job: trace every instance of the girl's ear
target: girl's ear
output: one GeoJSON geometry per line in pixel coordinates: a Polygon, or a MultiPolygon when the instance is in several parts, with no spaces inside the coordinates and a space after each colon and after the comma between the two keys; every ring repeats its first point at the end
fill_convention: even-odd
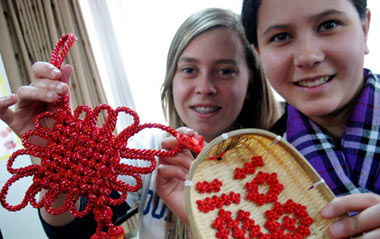
{"type": "Polygon", "coordinates": [[[369,52],[369,50],[367,42],[369,29],[370,25],[371,15],[371,13],[369,9],[366,10],[366,15],[364,19],[362,21],[362,28],[364,36],[365,52],[363,53],[368,54],[369,52]]]}

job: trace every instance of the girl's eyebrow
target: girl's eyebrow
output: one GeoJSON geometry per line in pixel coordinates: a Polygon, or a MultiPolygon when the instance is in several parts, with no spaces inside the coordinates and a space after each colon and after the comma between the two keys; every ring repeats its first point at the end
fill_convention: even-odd
{"type": "Polygon", "coordinates": [[[318,14],[314,15],[310,17],[310,20],[316,20],[332,15],[345,15],[345,12],[339,11],[335,9],[332,9],[325,11],[318,14]]]}
{"type": "Polygon", "coordinates": [[[196,59],[191,57],[180,57],[178,61],[181,62],[200,62],[196,59]]]}
{"type": "Polygon", "coordinates": [[[273,31],[274,30],[280,30],[287,29],[288,27],[288,25],[284,24],[279,24],[275,25],[272,25],[267,28],[263,33],[262,36],[264,36],[269,32],[273,31]]]}
{"type": "MultiPolygon", "coordinates": [[[[309,18],[310,21],[315,21],[322,18],[332,15],[345,15],[345,13],[341,11],[339,11],[335,9],[331,9],[311,16],[309,18]]],[[[289,26],[289,24],[275,24],[277,25],[272,25],[267,28],[263,33],[262,36],[273,30],[280,30],[287,29],[289,26]]]]}
{"type": "MultiPolygon", "coordinates": [[[[236,61],[232,59],[227,58],[225,59],[219,59],[216,61],[215,62],[219,64],[235,64],[236,66],[236,61]]],[[[189,57],[182,57],[177,61],[180,62],[193,62],[195,63],[200,61],[195,58],[189,57]]]]}
{"type": "Polygon", "coordinates": [[[215,61],[215,63],[220,64],[235,64],[236,66],[236,61],[234,59],[226,58],[224,59],[219,59],[215,61]]]}

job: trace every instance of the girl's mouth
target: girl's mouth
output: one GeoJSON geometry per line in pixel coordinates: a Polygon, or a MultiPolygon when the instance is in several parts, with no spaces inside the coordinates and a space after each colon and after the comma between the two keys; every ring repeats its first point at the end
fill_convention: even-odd
{"type": "Polygon", "coordinates": [[[193,110],[199,113],[203,114],[207,114],[212,113],[217,111],[222,108],[221,107],[213,106],[206,107],[202,106],[195,106],[191,107],[193,110]]]}
{"type": "Polygon", "coordinates": [[[298,86],[312,88],[312,87],[316,87],[324,84],[332,80],[335,75],[331,75],[333,76],[326,76],[317,78],[313,80],[306,80],[293,83],[298,86]]]}

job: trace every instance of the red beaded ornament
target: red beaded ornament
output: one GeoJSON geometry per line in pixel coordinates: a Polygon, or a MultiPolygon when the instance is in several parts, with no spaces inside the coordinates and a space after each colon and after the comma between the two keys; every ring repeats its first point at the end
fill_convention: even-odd
{"type": "MultiPolygon", "coordinates": [[[[156,168],[156,161],[155,156],[174,156],[185,146],[199,153],[203,147],[203,141],[202,136],[198,139],[177,133],[173,128],[159,124],[139,124],[139,117],[134,111],[126,107],[119,107],[115,110],[104,104],[99,105],[93,110],[87,106],[80,106],[72,113],[69,103],[69,95],[60,98],[56,104],[57,108],[56,112],[44,112],[37,116],[34,122],[35,128],[26,132],[22,138],[23,149],[17,151],[11,155],[7,164],[7,170],[13,175],[5,184],[1,191],[0,201],[4,208],[10,211],[16,211],[25,207],[28,202],[35,208],[45,208],[51,215],[58,215],[68,210],[76,217],[82,217],[93,211],[97,226],[96,233],[90,238],[124,238],[123,228],[114,226],[112,222],[112,211],[110,207],[119,205],[127,199],[127,192],[135,192],[139,190],[142,182],[141,175],[150,173],[156,168]],[[157,128],[167,132],[178,139],[180,143],[177,148],[169,151],[159,150],[128,148],[127,141],[131,137],[146,128],[157,128]],[[33,182],[26,192],[25,196],[20,204],[13,206],[6,203],[6,196],[11,185],[21,178],[33,176],[33,182]],[[21,168],[13,168],[14,160],[21,155],[30,155],[41,159],[41,165],[32,165],[21,168]],[[129,114],[133,118],[134,122],[115,137],[114,132],[119,113],[129,114]],[[151,166],[138,167],[122,163],[121,158],[149,161],[151,166]],[[60,208],[54,208],[50,205],[60,194],[67,194],[65,202],[60,208]],[[75,206],[75,202],[81,197],[88,198],[87,207],[82,211],[78,211],[75,206]],[[40,146],[27,142],[30,137],[38,137],[47,141],[47,146],[40,146]],[[118,180],[118,175],[127,175],[133,177],[136,182],[134,186],[118,180]],[[41,120],[46,118],[54,119],[55,125],[51,128],[42,127],[41,120]],[[107,116],[102,126],[97,125],[98,116],[103,111],[107,112],[107,116]],[[48,190],[39,203],[36,200],[36,194],[43,189],[48,190]],[[119,199],[113,199],[109,197],[112,190],[118,191],[121,195],[119,199]],[[107,233],[103,231],[104,227],[108,227],[107,233]],[[79,117],[84,114],[84,118],[79,117]]],[[[60,68],[63,61],[75,40],[75,35],[66,33],[58,42],[51,56],[51,63],[60,68]]]]}
{"type": "MultiPolygon", "coordinates": [[[[311,234],[309,227],[313,223],[313,219],[309,216],[305,206],[301,205],[289,200],[284,204],[278,203],[278,197],[284,187],[279,181],[276,173],[267,173],[260,171],[256,174],[256,167],[263,167],[264,163],[261,156],[253,156],[250,163],[245,163],[243,168],[236,167],[233,174],[233,180],[240,180],[244,179],[249,175],[255,174],[254,178],[245,184],[246,194],[245,199],[253,202],[260,206],[268,203],[272,203],[273,207],[265,212],[267,220],[263,226],[267,229],[268,233],[261,232],[261,226],[256,224],[254,220],[250,218],[250,212],[241,210],[237,210],[237,215],[235,219],[232,218],[232,212],[224,210],[223,207],[228,206],[232,203],[240,204],[240,194],[231,191],[229,195],[223,193],[219,196],[215,195],[211,197],[207,197],[202,200],[197,200],[198,210],[204,213],[208,213],[218,208],[218,215],[210,226],[216,230],[216,238],[225,239],[233,238],[240,239],[254,238],[261,239],[279,238],[288,239],[303,239],[311,234]],[[259,186],[265,183],[269,186],[267,194],[259,193],[259,186]]],[[[221,191],[222,182],[215,178],[212,183],[205,181],[196,183],[196,190],[200,193],[215,193],[221,191]]],[[[225,152],[221,153],[223,154],[210,157],[209,160],[219,159],[223,156],[225,152]]]]}
{"type": "Polygon", "coordinates": [[[274,207],[270,210],[266,211],[267,220],[264,226],[266,228],[271,232],[273,238],[296,239],[301,239],[306,237],[311,234],[309,227],[313,222],[313,220],[308,214],[305,206],[296,203],[289,199],[284,205],[278,202],[275,202],[274,207]],[[283,214],[294,215],[294,217],[284,216],[282,219],[282,223],[278,222],[278,221],[283,214]]]}
{"type": "Polygon", "coordinates": [[[202,182],[198,182],[196,185],[196,190],[200,191],[198,192],[200,193],[204,193],[219,192],[220,190],[221,185],[222,187],[222,182],[217,179],[214,179],[211,183],[206,181],[202,182]]]}
{"type": "Polygon", "coordinates": [[[220,196],[215,195],[211,197],[207,197],[203,200],[197,200],[196,202],[198,206],[198,210],[207,213],[214,210],[216,208],[220,209],[224,206],[227,206],[233,204],[231,203],[240,204],[241,200],[240,194],[232,191],[228,195],[224,193],[220,196]]]}
{"type": "Polygon", "coordinates": [[[249,174],[254,174],[255,172],[257,167],[261,167],[265,165],[264,164],[261,156],[254,156],[251,158],[252,162],[250,163],[244,163],[244,168],[236,168],[234,174],[234,179],[242,179],[246,178],[246,175],[249,174]]]}

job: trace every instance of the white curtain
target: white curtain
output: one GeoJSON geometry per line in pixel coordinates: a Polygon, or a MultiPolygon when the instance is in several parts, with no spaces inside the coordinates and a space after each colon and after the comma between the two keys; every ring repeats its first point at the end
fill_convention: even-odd
{"type": "MultiPolygon", "coordinates": [[[[122,60],[118,43],[116,37],[110,14],[107,4],[105,0],[83,0],[80,2],[84,13],[86,9],[90,12],[91,19],[86,19],[86,25],[93,24],[95,32],[95,35],[91,36],[91,32],[89,31],[91,44],[94,45],[94,50],[98,64],[102,80],[103,83],[106,89],[106,94],[110,104],[114,108],[120,106],[126,106],[135,110],[135,105],[122,60]],[[95,50],[97,44],[98,46],[98,52],[95,50]]],[[[121,115],[118,120],[118,129],[121,130],[131,123],[131,118],[121,115]]]]}

